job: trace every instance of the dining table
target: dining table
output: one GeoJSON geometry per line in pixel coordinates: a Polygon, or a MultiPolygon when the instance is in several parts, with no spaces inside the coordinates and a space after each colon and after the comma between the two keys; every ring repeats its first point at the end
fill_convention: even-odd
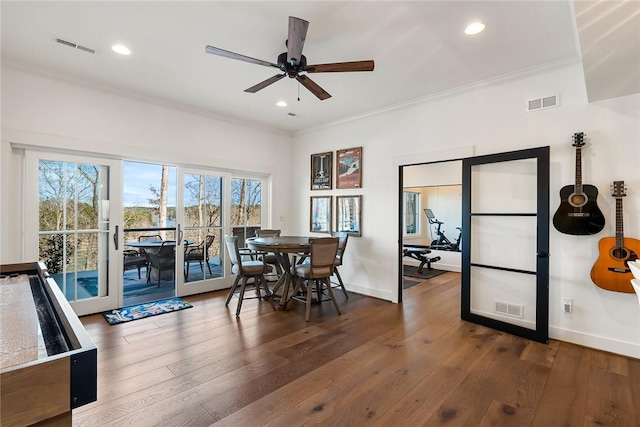
{"type": "Polygon", "coordinates": [[[253,237],[246,239],[245,243],[248,248],[254,250],[273,253],[283,268],[283,273],[276,283],[273,290],[274,294],[278,289],[283,288],[278,309],[282,310],[286,308],[287,303],[290,298],[288,294],[294,279],[292,272],[291,266],[296,264],[297,255],[303,257],[308,256],[310,250],[309,237],[301,236],[275,236],[271,237],[253,237]]]}

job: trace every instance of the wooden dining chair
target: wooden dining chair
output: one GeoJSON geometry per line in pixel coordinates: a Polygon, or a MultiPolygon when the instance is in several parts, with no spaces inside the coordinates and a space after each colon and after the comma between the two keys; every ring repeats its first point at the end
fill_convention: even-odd
{"type": "Polygon", "coordinates": [[[266,252],[256,251],[246,248],[240,248],[238,245],[238,236],[233,236],[225,235],[225,243],[232,267],[231,273],[237,276],[230,290],[225,303],[225,307],[228,307],[232,297],[237,293],[238,301],[236,312],[236,318],[240,315],[242,304],[244,299],[256,298],[268,300],[275,311],[276,307],[273,301],[273,294],[269,289],[264,274],[271,272],[271,267],[265,263],[263,258],[266,252]],[[254,289],[257,297],[248,297],[244,294],[248,285],[254,289]],[[261,286],[264,292],[263,296],[260,290],[261,286]],[[251,283],[247,283],[249,279],[253,279],[251,283]],[[242,258],[249,256],[248,260],[242,258]]]}
{"type": "MultiPolygon", "coordinates": [[[[266,264],[273,265],[275,268],[278,278],[282,276],[283,272],[282,267],[277,257],[274,253],[270,252],[266,254],[264,259],[266,264]]],[[[281,234],[281,230],[275,229],[259,229],[255,231],[256,237],[279,237],[281,234]]]]}
{"type": "Polygon", "coordinates": [[[341,314],[340,309],[335,299],[330,281],[330,277],[333,275],[335,262],[339,244],[339,238],[327,237],[325,238],[313,238],[309,239],[310,252],[309,253],[309,263],[297,264],[292,267],[292,273],[296,279],[292,299],[306,304],[305,318],[306,322],[310,320],[310,311],[312,302],[313,290],[315,288],[317,296],[318,302],[332,301],[335,308],[339,315],[341,314]],[[306,283],[306,295],[303,297],[297,295],[304,283],[306,283]],[[323,299],[325,287],[330,299],[323,299]]]}
{"type": "Polygon", "coordinates": [[[338,270],[338,266],[342,266],[344,253],[345,251],[349,235],[348,232],[341,231],[339,232],[332,232],[331,236],[339,239],[339,244],[335,262],[334,265],[334,270],[333,272],[337,279],[339,283],[333,283],[332,281],[333,288],[341,288],[346,298],[350,298],[345,287],[342,279],[338,270]]]}

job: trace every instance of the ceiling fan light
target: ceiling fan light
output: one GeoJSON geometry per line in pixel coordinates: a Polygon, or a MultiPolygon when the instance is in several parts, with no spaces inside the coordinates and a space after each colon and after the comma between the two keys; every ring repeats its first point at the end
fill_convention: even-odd
{"type": "Polygon", "coordinates": [[[483,23],[479,22],[475,22],[468,25],[465,30],[465,34],[469,35],[473,35],[477,34],[481,32],[485,29],[485,25],[483,23]]]}
{"type": "Polygon", "coordinates": [[[281,107],[286,107],[288,105],[287,102],[283,101],[278,101],[276,104],[276,106],[281,107]]]}
{"type": "Polygon", "coordinates": [[[112,46],[112,50],[117,53],[123,55],[130,55],[131,53],[130,49],[123,45],[118,44],[112,46]]]}

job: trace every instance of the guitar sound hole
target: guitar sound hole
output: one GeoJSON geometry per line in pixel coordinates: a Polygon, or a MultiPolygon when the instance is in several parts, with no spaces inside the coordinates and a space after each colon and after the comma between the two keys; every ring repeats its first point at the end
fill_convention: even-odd
{"type": "Polygon", "coordinates": [[[574,207],[580,207],[586,204],[587,200],[588,200],[586,196],[583,194],[578,194],[574,193],[568,198],[569,204],[573,206],[574,207]]]}
{"type": "Polygon", "coordinates": [[[611,252],[612,257],[619,260],[624,260],[628,258],[629,254],[629,252],[624,248],[614,248],[611,252]]]}

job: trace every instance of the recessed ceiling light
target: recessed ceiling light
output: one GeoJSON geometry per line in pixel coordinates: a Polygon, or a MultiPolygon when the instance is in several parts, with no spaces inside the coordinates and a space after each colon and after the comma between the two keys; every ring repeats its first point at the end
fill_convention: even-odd
{"type": "Polygon", "coordinates": [[[112,48],[113,51],[119,54],[124,55],[128,55],[131,53],[130,49],[123,45],[113,45],[112,48]]]}
{"type": "Polygon", "coordinates": [[[275,104],[279,107],[286,107],[288,104],[284,101],[279,101],[275,104]]]}
{"type": "Polygon", "coordinates": [[[483,23],[479,22],[475,22],[467,26],[465,30],[465,34],[469,35],[473,35],[477,34],[481,32],[485,29],[485,25],[483,23]]]}

